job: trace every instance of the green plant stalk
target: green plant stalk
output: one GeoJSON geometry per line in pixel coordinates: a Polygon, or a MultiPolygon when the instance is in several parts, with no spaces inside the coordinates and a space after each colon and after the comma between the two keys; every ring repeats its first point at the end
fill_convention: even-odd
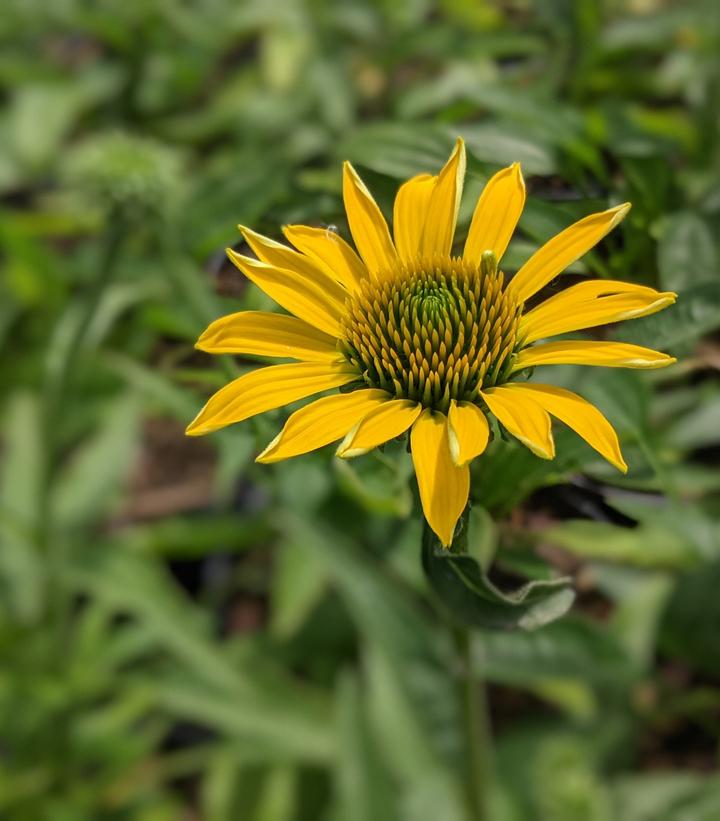
{"type": "Polygon", "coordinates": [[[470,821],[488,821],[489,758],[491,745],[488,725],[485,686],[481,678],[475,674],[472,653],[472,644],[468,629],[458,629],[456,633],[456,644],[462,664],[460,694],[462,699],[466,761],[465,783],[470,821]]]}
{"type": "MultiPolygon", "coordinates": [[[[477,666],[474,662],[470,628],[455,624],[451,627],[458,656],[459,677],[458,696],[461,705],[462,735],[464,739],[465,764],[464,783],[468,816],[468,821],[490,821],[489,808],[489,793],[491,774],[492,741],[488,715],[485,683],[477,673],[477,666]]],[[[458,554],[468,553],[468,534],[469,508],[466,508],[456,528],[455,537],[448,551],[458,554]]],[[[427,544],[437,543],[436,537],[425,520],[423,526],[423,541],[427,544]]]]}

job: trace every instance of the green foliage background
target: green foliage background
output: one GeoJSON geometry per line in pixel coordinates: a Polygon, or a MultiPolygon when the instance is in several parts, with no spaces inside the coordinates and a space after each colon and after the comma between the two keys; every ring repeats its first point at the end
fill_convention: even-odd
{"type": "Polygon", "coordinates": [[[494,560],[497,583],[570,572],[579,595],[569,617],[533,632],[474,632],[474,658],[490,682],[489,709],[495,737],[492,821],[709,821],[720,817],[720,781],[716,775],[720,721],[720,346],[720,142],[720,14],[715,0],[515,0],[271,0],[4,0],[0,14],[0,303],[2,450],[0,495],[0,816],[15,821],[218,819],[258,821],[453,821],[462,817],[459,707],[450,634],[422,576],[410,468],[402,447],[340,465],[327,451],[267,468],[252,458],[277,432],[286,412],[271,413],[198,442],[181,434],[207,394],[253,363],[197,354],[192,343],[208,321],[230,311],[268,306],[267,300],[224,263],[223,247],[237,242],[236,222],[276,237],[282,223],[343,224],[339,162],[352,159],[386,208],[400,179],[441,165],[457,133],[465,136],[471,159],[460,230],[486,177],[502,164],[522,160],[531,198],[504,266],[511,272],[542,241],[583,214],[628,199],[635,205],[624,225],[570,272],[642,282],[680,292],[676,308],[606,333],[677,354],[677,366],[653,373],[555,367],[550,379],[576,388],[600,406],[620,431],[631,472],[620,477],[569,431],[557,431],[559,459],[547,464],[514,443],[498,441],[478,465],[474,484],[479,556],[494,560]]]}

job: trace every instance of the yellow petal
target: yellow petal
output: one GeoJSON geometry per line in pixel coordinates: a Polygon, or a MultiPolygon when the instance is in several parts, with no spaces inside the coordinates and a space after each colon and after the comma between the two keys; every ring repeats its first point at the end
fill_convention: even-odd
{"type": "Polygon", "coordinates": [[[483,251],[492,250],[499,263],[507,247],[520,217],[525,203],[526,195],[525,186],[519,162],[498,172],[488,181],[479,199],[474,212],[464,250],[463,258],[466,262],[479,263],[483,251]]]}
{"type": "Polygon", "coordinates": [[[428,206],[428,216],[422,233],[420,256],[431,257],[438,255],[445,257],[450,256],[463,187],[466,165],[466,152],[463,140],[459,137],[450,158],[438,176],[430,196],[428,206]]]}
{"type": "Polygon", "coordinates": [[[385,403],[372,410],[356,425],[350,430],[337,450],[337,455],[344,458],[350,458],[363,454],[376,447],[404,433],[411,426],[422,410],[420,405],[409,400],[394,400],[385,403]]]}
{"type": "Polygon", "coordinates": [[[601,341],[563,341],[538,345],[521,351],[513,364],[513,372],[526,368],[542,365],[565,364],[574,364],[643,369],[660,368],[674,363],[676,359],[664,353],[648,348],[632,344],[601,341]]]}
{"type": "Polygon", "coordinates": [[[358,288],[360,282],[367,277],[368,273],[360,258],[347,242],[328,228],[318,228],[300,225],[288,225],[283,228],[284,235],[297,249],[310,258],[330,277],[340,282],[344,287],[353,292],[358,288]]]}
{"type": "Polygon", "coordinates": [[[411,433],[411,452],[423,510],[426,520],[445,548],[451,545],[456,524],[468,501],[470,479],[468,465],[460,467],[453,462],[450,450],[446,417],[442,414],[426,409],[416,420],[411,433]]]}
{"type": "Polygon", "coordinates": [[[520,269],[511,281],[510,286],[519,302],[523,302],[536,293],[570,265],[582,256],[594,246],[625,217],[630,208],[630,202],[586,217],[575,223],[551,239],[534,254],[520,269]]]}
{"type": "Polygon", "coordinates": [[[480,393],[490,410],[508,431],[538,456],[545,459],[552,459],[555,454],[554,441],[552,435],[550,418],[545,410],[533,399],[521,394],[507,386],[490,388],[480,393]]]}
{"type": "Polygon", "coordinates": [[[213,321],[200,337],[195,347],[209,353],[249,354],[263,356],[289,358],[307,361],[332,361],[340,359],[336,339],[318,330],[300,319],[284,315],[258,311],[244,311],[225,316],[213,321]]]}
{"type": "Polygon", "coordinates": [[[232,262],[252,281],[281,306],[318,329],[337,338],[341,335],[340,319],[344,312],[344,300],[339,301],[334,293],[322,284],[309,278],[300,272],[278,268],[260,261],[239,254],[231,249],[227,249],[227,253],[232,262]]]}
{"type": "Polygon", "coordinates": [[[315,282],[322,287],[340,303],[344,303],[346,296],[346,289],[340,285],[336,278],[330,276],[310,258],[282,244],[261,235],[243,226],[238,226],[245,240],[260,260],[276,268],[296,272],[304,276],[307,280],[315,282]]]}
{"type": "Polygon", "coordinates": [[[382,390],[368,389],[323,397],[296,411],[290,416],[282,430],[255,460],[262,463],[272,463],[302,454],[324,446],[341,438],[366,415],[380,404],[389,400],[391,396],[382,390]]]}
{"type": "Polygon", "coordinates": [[[389,272],[397,265],[397,255],[385,219],[368,189],[350,163],[344,163],[343,190],[344,203],[350,229],[356,246],[364,262],[371,274],[376,275],[380,272],[389,272]]]}
{"type": "Polygon", "coordinates": [[[532,384],[520,385],[512,384],[506,386],[507,390],[530,398],[539,404],[547,411],[570,427],[600,454],[623,473],[627,472],[627,466],[622,456],[617,436],[612,426],[596,407],[578,395],[568,390],[544,384],[532,384]]]}
{"type": "Polygon", "coordinates": [[[300,362],[275,365],[258,369],[239,377],[215,393],[206,404],[186,430],[187,435],[202,435],[330,388],[338,387],[358,379],[358,373],[348,363],[300,362]]]}
{"type": "Polygon", "coordinates": [[[519,336],[526,344],[542,338],[649,315],[662,309],[675,302],[677,295],[672,292],[660,292],[648,287],[618,281],[592,280],[577,284],[549,298],[522,316],[519,328],[519,336]]]}
{"type": "Polygon", "coordinates": [[[393,216],[393,227],[395,243],[399,256],[406,262],[416,259],[420,250],[421,240],[427,217],[430,198],[438,178],[429,174],[419,174],[406,182],[400,187],[395,198],[393,216]]]}
{"type": "Polygon", "coordinates": [[[489,427],[485,415],[479,407],[471,403],[465,402],[458,403],[452,399],[448,416],[448,429],[450,450],[454,463],[459,466],[467,464],[477,456],[484,452],[488,442],[489,434],[489,427]]]}

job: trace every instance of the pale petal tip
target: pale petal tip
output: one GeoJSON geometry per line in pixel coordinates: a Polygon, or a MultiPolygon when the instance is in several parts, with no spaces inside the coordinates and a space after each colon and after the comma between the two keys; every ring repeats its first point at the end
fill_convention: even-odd
{"type": "Polygon", "coordinates": [[[625,218],[632,206],[631,202],[626,202],[612,208],[608,211],[613,214],[611,226],[614,227],[625,218]]]}
{"type": "Polygon", "coordinates": [[[278,460],[274,458],[272,451],[275,450],[281,438],[282,433],[279,433],[263,450],[255,459],[255,463],[268,464],[278,460]]]}

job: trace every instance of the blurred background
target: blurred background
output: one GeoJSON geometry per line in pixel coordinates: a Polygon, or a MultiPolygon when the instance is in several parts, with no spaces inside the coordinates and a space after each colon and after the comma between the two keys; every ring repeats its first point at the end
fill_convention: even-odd
{"type": "Polygon", "coordinates": [[[570,574],[579,595],[569,616],[535,632],[475,632],[475,657],[487,681],[496,780],[491,821],[711,821],[720,817],[718,762],[720,723],[720,246],[720,12],[717,2],[644,0],[203,0],[3,0],[0,16],[0,438],[0,817],[14,821],[196,821],[463,821],[458,704],[447,626],[427,592],[419,561],[420,529],[407,453],[370,455],[342,465],[327,451],[272,466],[254,465],[253,457],[279,430],[287,411],[270,413],[201,440],[185,439],[183,429],[211,392],[255,363],[195,352],[192,344],[207,323],[224,313],[271,304],[225,261],[224,246],[239,243],[239,221],[278,239],[281,223],[331,224],[346,232],[340,197],[340,162],[351,158],[387,211],[401,179],[440,167],[459,133],[471,154],[459,234],[463,235],[481,184],[500,166],[520,160],[530,200],[503,266],[511,273],[542,242],[578,217],[628,199],[635,204],[626,222],[561,281],[589,275],[637,281],[680,293],[676,307],[601,334],[671,351],[679,364],[656,373],[555,367],[549,380],[574,387],[604,410],[620,432],[630,472],[623,478],[568,430],[557,430],[558,460],[544,463],[521,446],[501,441],[476,465],[474,514],[484,519],[482,550],[496,558],[492,576],[501,587],[553,573],[570,574]]]}

